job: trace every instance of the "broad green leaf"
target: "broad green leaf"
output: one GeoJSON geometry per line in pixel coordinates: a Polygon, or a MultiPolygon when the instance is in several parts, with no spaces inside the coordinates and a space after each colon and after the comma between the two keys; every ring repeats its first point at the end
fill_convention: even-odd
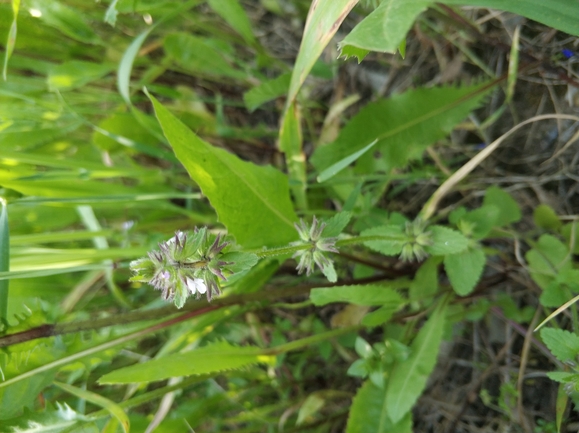
{"type": "Polygon", "coordinates": [[[102,407],[118,420],[122,428],[125,433],[129,432],[130,428],[130,422],[128,416],[120,406],[111,400],[100,395],[68,384],[55,381],[54,385],[71,394],[81,399],[85,400],[98,406],[102,407]]]}
{"type": "Polygon", "coordinates": [[[38,19],[45,23],[45,24],[58,30],[67,36],[78,41],[90,44],[100,44],[102,42],[98,36],[86,22],[83,17],[85,15],[78,10],[63,4],[63,2],[55,0],[34,0],[29,4],[29,8],[38,11],[38,19]]]}
{"type": "Polygon", "coordinates": [[[411,345],[411,356],[403,362],[396,364],[392,371],[387,385],[386,406],[388,415],[392,422],[396,423],[403,419],[410,411],[425,387],[429,376],[435,366],[444,328],[447,305],[447,299],[443,299],[439,304],[432,315],[420,330],[411,345]]]}
{"type": "Polygon", "coordinates": [[[223,55],[223,51],[219,49],[204,38],[185,33],[176,33],[168,35],[165,39],[163,46],[166,54],[176,61],[178,65],[190,72],[199,73],[203,73],[212,78],[219,77],[224,77],[242,79],[246,78],[246,73],[232,67],[223,55]]]}
{"type": "Polygon", "coordinates": [[[579,36],[579,9],[575,1],[563,0],[527,0],[523,1],[519,0],[444,0],[440,3],[451,5],[462,5],[503,10],[517,14],[528,18],[572,35],[579,36]]]}
{"type": "Polygon", "coordinates": [[[442,226],[429,226],[426,230],[431,232],[431,240],[432,244],[423,248],[428,253],[434,255],[445,255],[458,253],[464,251],[467,247],[469,242],[467,238],[459,232],[455,230],[442,226]]]}
{"type": "Polygon", "coordinates": [[[540,228],[547,230],[558,230],[562,225],[562,223],[553,209],[549,206],[545,204],[541,204],[536,207],[533,213],[533,217],[535,225],[540,228]]]}
{"type": "Polygon", "coordinates": [[[389,416],[386,404],[387,393],[386,389],[381,389],[375,385],[370,381],[366,381],[358,390],[353,400],[346,429],[346,433],[412,433],[412,416],[409,412],[397,422],[392,422],[389,416]]]}
{"type": "MultiPolygon", "coordinates": [[[[9,272],[10,248],[10,242],[8,220],[7,204],[4,199],[0,197],[0,272],[9,272]]],[[[8,320],[7,314],[9,287],[9,280],[0,280],[0,320],[8,320]]]]}
{"type": "Polygon", "coordinates": [[[351,213],[343,211],[336,214],[327,220],[323,222],[327,224],[322,233],[322,237],[335,237],[341,234],[342,232],[348,224],[351,218],[351,213]]]}
{"type": "MultiPolygon", "coordinates": [[[[375,10],[363,20],[338,44],[343,51],[348,46],[346,53],[341,54],[356,55],[353,49],[394,53],[399,49],[416,17],[432,3],[430,0],[383,0],[375,10]]],[[[360,62],[363,57],[358,56],[360,62]]]]}
{"type": "Polygon", "coordinates": [[[287,180],[284,175],[272,167],[261,167],[241,160],[236,156],[203,141],[166,109],[154,97],[149,96],[154,106],[156,115],[169,142],[194,181],[199,185],[217,212],[220,219],[232,235],[236,237],[237,242],[246,248],[283,245],[298,238],[293,224],[297,219],[290,200],[287,180]]]}
{"type": "Polygon", "coordinates": [[[225,20],[236,32],[240,34],[247,43],[254,46],[258,44],[252,30],[252,25],[245,11],[240,4],[238,0],[208,0],[209,6],[225,20]]]}
{"type": "Polygon", "coordinates": [[[396,308],[403,303],[403,299],[394,289],[385,286],[367,285],[354,285],[352,286],[344,286],[329,288],[316,288],[311,290],[310,297],[315,306],[325,305],[329,303],[340,302],[345,302],[358,305],[373,306],[381,306],[386,304],[396,308]]]}
{"type": "Polygon", "coordinates": [[[542,289],[546,289],[556,277],[559,272],[571,269],[572,265],[570,259],[568,247],[554,236],[545,234],[540,237],[536,245],[526,253],[525,257],[529,265],[530,274],[533,279],[542,289]]]}
{"type": "Polygon", "coordinates": [[[65,62],[52,68],[48,76],[48,85],[50,90],[69,90],[81,87],[91,82],[101,78],[114,70],[112,66],[104,64],[100,64],[91,62],[72,60],[73,61],[65,62]]]}
{"type": "Polygon", "coordinates": [[[291,73],[285,73],[273,79],[264,82],[244,93],[243,97],[245,105],[249,111],[253,111],[260,106],[265,103],[286,94],[289,87],[291,77],[291,73]]]}
{"type": "Polygon", "coordinates": [[[183,353],[169,355],[150,361],[119,369],[104,375],[99,380],[100,384],[113,383],[151,382],[176,377],[203,374],[237,369],[258,363],[265,364],[270,364],[275,361],[275,356],[262,354],[262,349],[255,347],[235,347],[224,341],[211,344],[204,347],[183,353]]]}
{"type": "Polygon", "coordinates": [[[471,293],[482,274],[486,261],[486,257],[481,248],[474,248],[455,254],[446,255],[444,259],[445,270],[453,288],[458,295],[465,296],[471,293]]]}
{"type": "MultiPolygon", "coordinates": [[[[373,149],[378,153],[385,169],[405,166],[409,160],[420,157],[423,151],[430,145],[450,133],[453,127],[467,116],[469,112],[478,106],[484,94],[490,90],[492,85],[482,85],[458,87],[423,88],[406,92],[367,105],[347,123],[335,141],[317,148],[310,160],[319,173],[367,146],[374,141],[379,140],[373,149]]],[[[376,152],[367,152],[358,159],[357,166],[360,172],[374,170],[373,162],[376,152]]]]}
{"type": "Polygon", "coordinates": [[[5,46],[5,53],[4,57],[3,70],[2,74],[5,81],[7,80],[7,75],[8,63],[11,56],[15,45],[17,34],[17,20],[20,4],[20,0],[12,0],[12,9],[13,17],[9,32],[8,31],[7,40],[5,46]]]}
{"type": "Polygon", "coordinates": [[[543,328],[540,332],[541,338],[554,356],[561,362],[576,361],[577,357],[579,354],[579,336],[566,330],[550,328],[543,328]]]}
{"type": "Polygon", "coordinates": [[[361,232],[361,236],[366,237],[375,237],[378,239],[365,241],[363,244],[372,249],[385,255],[396,255],[401,253],[403,246],[408,242],[408,238],[401,225],[388,225],[384,226],[380,226],[368,229],[361,232]]]}
{"type": "Polygon", "coordinates": [[[500,213],[499,209],[493,205],[486,205],[467,213],[461,217],[458,223],[461,230],[464,234],[471,233],[474,239],[481,239],[485,238],[496,224],[500,213]]]}
{"type": "Polygon", "coordinates": [[[519,221],[522,217],[519,205],[517,203],[508,193],[496,186],[492,186],[487,189],[483,202],[483,206],[491,205],[496,207],[499,211],[499,215],[496,222],[497,226],[502,226],[519,221]]]}
{"type": "Polygon", "coordinates": [[[317,181],[321,183],[331,178],[338,173],[347,167],[358,159],[374,146],[377,142],[379,141],[375,140],[367,146],[339,161],[329,167],[321,172],[317,177],[317,181]]]}
{"type": "MultiPolygon", "coordinates": [[[[9,418],[20,415],[24,408],[32,408],[37,397],[41,391],[51,383],[56,373],[56,369],[26,377],[15,383],[9,383],[8,385],[0,386],[0,419],[9,418]]],[[[0,354],[0,367],[2,370],[0,385],[3,385],[8,380],[14,378],[38,367],[47,364],[57,358],[51,349],[40,344],[28,353],[16,354],[8,355],[4,353],[0,354]]]]}

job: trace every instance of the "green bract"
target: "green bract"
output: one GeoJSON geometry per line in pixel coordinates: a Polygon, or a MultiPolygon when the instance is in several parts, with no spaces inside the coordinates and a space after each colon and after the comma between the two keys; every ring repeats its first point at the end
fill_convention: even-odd
{"type": "Polygon", "coordinates": [[[296,242],[291,243],[291,245],[301,245],[308,244],[311,246],[307,249],[298,251],[294,254],[293,259],[299,257],[299,262],[297,268],[299,275],[306,271],[306,275],[311,275],[316,264],[320,269],[330,282],[335,282],[337,277],[332,260],[327,257],[325,253],[330,252],[338,253],[338,250],[335,245],[338,237],[321,237],[327,224],[324,222],[319,222],[315,216],[314,217],[310,228],[302,219],[299,225],[295,224],[301,240],[296,242]]]}

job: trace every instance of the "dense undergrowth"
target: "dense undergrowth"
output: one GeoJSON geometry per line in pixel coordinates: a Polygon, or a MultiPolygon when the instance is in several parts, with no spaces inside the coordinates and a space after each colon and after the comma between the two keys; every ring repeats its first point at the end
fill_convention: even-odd
{"type": "Polygon", "coordinates": [[[574,404],[579,402],[579,318],[575,304],[579,288],[579,209],[577,136],[579,3],[563,0],[381,1],[327,0],[207,1],[127,0],[92,2],[77,0],[14,0],[0,4],[0,36],[5,43],[0,105],[0,432],[185,432],[390,432],[567,431],[577,420],[574,404]]]}

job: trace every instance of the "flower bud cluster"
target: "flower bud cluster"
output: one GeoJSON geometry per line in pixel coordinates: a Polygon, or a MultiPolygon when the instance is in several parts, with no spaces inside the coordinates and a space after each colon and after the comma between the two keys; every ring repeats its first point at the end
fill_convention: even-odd
{"type": "Polygon", "coordinates": [[[209,233],[205,227],[200,229],[196,228],[193,234],[177,231],[174,237],[164,242],[159,243],[159,250],[149,252],[147,257],[131,262],[130,267],[135,274],[130,281],[146,282],[162,292],[162,297],[166,300],[174,301],[177,307],[181,308],[189,295],[196,295],[197,300],[204,293],[210,302],[213,296],[221,294],[220,281],[227,280],[226,275],[234,273],[232,267],[235,263],[227,258],[234,257],[236,253],[224,253],[225,248],[231,243],[222,240],[222,234],[214,235],[209,233]]]}
{"type": "Polygon", "coordinates": [[[332,252],[337,253],[339,252],[335,245],[338,237],[330,237],[326,238],[322,237],[323,231],[326,226],[326,222],[319,222],[315,216],[314,217],[310,228],[302,219],[299,224],[294,224],[301,240],[292,243],[291,245],[302,245],[307,244],[309,248],[298,251],[294,254],[293,258],[300,258],[296,269],[300,275],[305,271],[308,276],[313,272],[315,265],[317,265],[330,282],[334,282],[338,279],[334,268],[333,261],[327,257],[327,252],[332,252]]]}
{"type": "Polygon", "coordinates": [[[411,261],[415,259],[422,262],[428,255],[424,248],[425,247],[432,245],[432,234],[430,231],[426,231],[426,222],[419,218],[414,221],[406,223],[405,232],[408,241],[403,246],[400,258],[405,261],[411,261]]]}

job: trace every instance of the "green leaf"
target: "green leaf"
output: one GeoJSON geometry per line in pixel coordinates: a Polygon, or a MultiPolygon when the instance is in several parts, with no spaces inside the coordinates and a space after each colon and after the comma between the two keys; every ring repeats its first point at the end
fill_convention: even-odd
{"type": "Polygon", "coordinates": [[[408,237],[401,226],[397,225],[387,225],[383,226],[380,226],[368,229],[361,232],[361,236],[367,237],[370,236],[383,237],[384,239],[365,241],[363,244],[372,249],[385,255],[397,255],[401,253],[403,247],[408,241],[408,237]]]}
{"type": "Polygon", "coordinates": [[[378,141],[377,139],[370,143],[370,144],[356,152],[339,161],[322,171],[317,177],[317,181],[321,183],[331,178],[342,170],[349,166],[349,165],[357,160],[375,145],[378,141]]]}
{"type": "Polygon", "coordinates": [[[52,382],[56,373],[54,369],[28,376],[26,376],[26,373],[36,368],[47,364],[63,354],[37,343],[35,348],[26,353],[14,354],[8,355],[4,353],[0,354],[0,367],[2,370],[0,386],[0,419],[15,417],[22,413],[24,408],[30,408],[34,407],[35,401],[40,392],[52,382]],[[16,382],[6,383],[11,379],[25,375],[16,382]]]}
{"type": "Polygon", "coordinates": [[[275,361],[275,356],[262,354],[262,349],[254,347],[235,347],[224,341],[214,343],[207,346],[183,353],[174,354],[142,363],[116,370],[103,376],[99,380],[100,384],[114,383],[152,382],[175,377],[195,375],[232,370],[259,363],[270,364],[275,361]]]}
{"type": "Polygon", "coordinates": [[[311,4],[296,61],[293,69],[288,92],[285,111],[281,123],[282,127],[279,136],[279,149],[284,152],[289,174],[289,178],[292,183],[292,191],[298,208],[307,209],[307,199],[305,193],[307,182],[305,158],[302,147],[302,138],[299,109],[296,99],[299,90],[326,46],[330,41],[349,12],[359,0],[317,0],[311,4]]]}
{"type": "Polygon", "coordinates": [[[335,237],[342,233],[342,232],[348,224],[351,218],[352,214],[349,212],[339,212],[327,220],[324,220],[326,226],[323,231],[322,234],[323,237],[335,237]]]}
{"type": "Polygon", "coordinates": [[[241,272],[251,268],[258,262],[258,258],[255,254],[243,252],[227,252],[220,257],[220,260],[226,262],[231,262],[234,264],[226,266],[228,269],[235,273],[241,272]]]}
{"type": "Polygon", "coordinates": [[[488,206],[486,205],[494,206],[500,211],[496,223],[500,227],[519,221],[522,217],[519,205],[516,202],[508,193],[496,186],[492,186],[487,189],[483,202],[483,206],[488,206]]]}
{"type": "Polygon", "coordinates": [[[464,251],[467,247],[469,242],[467,238],[458,231],[442,226],[431,226],[426,229],[431,232],[431,239],[432,245],[424,247],[424,250],[430,254],[435,255],[445,255],[458,253],[464,251]]]}
{"type": "Polygon", "coordinates": [[[541,236],[535,246],[524,255],[529,265],[530,274],[533,279],[542,289],[546,289],[554,280],[560,271],[571,269],[572,265],[570,258],[568,247],[555,237],[551,235],[546,234],[541,236]]]}
{"type": "Polygon", "coordinates": [[[436,294],[438,290],[438,265],[440,264],[441,258],[432,256],[428,258],[425,262],[422,263],[416,274],[414,279],[410,285],[409,292],[409,298],[413,301],[418,301],[430,298],[436,294]]]}
{"type": "Polygon", "coordinates": [[[247,43],[254,46],[258,44],[252,30],[252,25],[245,11],[240,4],[238,0],[208,0],[209,6],[227,22],[236,32],[240,34],[247,43]]]}
{"type": "Polygon", "coordinates": [[[17,34],[17,20],[19,9],[20,4],[20,0],[12,0],[12,9],[13,17],[9,32],[8,31],[7,40],[5,46],[5,53],[4,57],[3,70],[2,74],[5,81],[7,80],[7,75],[8,63],[11,56],[15,45],[17,34]]]}
{"type": "Polygon", "coordinates": [[[461,230],[465,222],[471,226],[472,236],[475,239],[484,239],[491,231],[494,226],[495,228],[500,213],[499,209],[493,205],[486,205],[467,213],[460,218],[461,230]]]}
{"type": "Polygon", "coordinates": [[[442,3],[450,5],[462,5],[503,10],[526,17],[569,34],[579,36],[579,9],[575,2],[567,0],[527,0],[523,1],[517,0],[443,0],[442,3]]]}
{"type": "Polygon", "coordinates": [[[372,347],[367,341],[362,338],[358,336],[357,338],[356,336],[355,347],[356,353],[362,358],[367,359],[371,357],[373,353],[372,347]]]}
{"type": "Polygon", "coordinates": [[[319,173],[367,146],[374,141],[379,140],[373,149],[379,152],[367,152],[357,160],[357,169],[361,172],[373,171],[373,161],[376,154],[380,154],[380,160],[386,169],[405,166],[409,160],[418,158],[428,146],[447,135],[455,125],[467,116],[469,112],[478,106],[482,98],[492,87],[488,85],[458,87],[423,88],[410,91],[368,104],[346,124],[335,141],[317,148],[310,160],[319,173]]]}
{"type": "Polygon", "coordinates": [[[396,364],[391,373],[387,386],[386,405],[389,418],[395,423],[403,419],[410,411],[425,387],[429,376],[435,366],[444,328],[447,305],[447,300],[443,298],[430,318],[419,331],[411,346],[411,356],[403,362],[396,364]]]}
{"type": "Polygon", "coordinates": [[[194,181],[199,185],[217,212],[220,219],[241,246],[245,248],[282,245],[297,239],[297,233],[293,225],[297,218],[289,198],[289,190],[286,177],[281,173],[272,167],[261,167],[241,160],[236,156],[203,141],[158,102],[153,96],[149,95],[154,106],[156,115],[168,140],[172,146],[176,155],[185,167],[194,181]]]}
{"type": "Polygon", "coordinates": [[[285,73],[271,80],[265,81],[255,87],[244,93],[243,97],[245,105],[249,111],[253,111],[260,106],[265,103],[286,94],[288,90],[291,77],[291,73],[285,73]]]}
{"type": "Polygon", "coordinates": [[[118,14],[118,10],[116,9],[118,1],[119,0],[112,0],[109,5],[105,13],[104,21],[108,24],[110,24],[113,28],[116,24],[116,22],[118,14]]]}
{"type": "Polygon", "coordinates": [[[330,41],[349,12],[356,4],[359,0],[317,0],[311,4],[297,58],[293,70],[292,77],[288,94],[288,106],[293,103],[301,86],[324,49],[330,41]]]}
{"type": "Polygon", "coordinates": [[[119,421],[124,432],[126,433],[130,431],[130,422],[128,417],[124,410],[117,404],[111,400],[93,392],[92,392],[63,383],[54,381],[54,385],[71,394],[79,398],[87,401],[103,408],[119,421]]]}
{"type": "Polygon", "coordinates": [[[340,53],[340,57],[344,58],[345,61],[353,57],[357,58],[358,63],[361,63],[364,58],[369,54],[368,50],[361,49],[351,45],[340,46],[341,50],[340,53]]]}
{"type": "Polygon", "coordinates": [[[456,293],[461,296],[465,296],[471,293],[482,274],[486,261],[486,257],[481,248],[475,248],[455,254],[445,255],[444,262],[445,269],[451,284],[456,293]]]}
{"type": "Polygon", "coordinates": [[[123,55],[117,71],[117,85],[119,92],[127,104],[131,106],[130,95],[130,80],[133,64],[141,46],[149,34],[156,26],[151,26],[136,37],[131,43],[123,55]]]}
{"type": "Polygon", "coordinates": [[[325,400],[316,393],[311,393],[305,400],[302,404],[298,412],[298,415],[296,423],[297,426],[301,425],[305,421],[310,418],[317,413],[325,405],[325,400]]]}
{"type": "Polygon", "coordinates": [[[206,75],[213,78],[217,76],[241,79],[247,77],[245,72],[233,68],[224,56],[223,51],[215,46],[206,39],[186,33],[176,33],[168,35],[165,39],[163,46],[166,53],[177,62],[178,65],[190,72],[208,74],[206,75]]]}
{"type": "Polygon", "coordinates": [[[95,63],[91,62],[73,60],[65,62],[52,68],[48,76],[48,85],[50,90],[69,90],[81,87],[91,82],[99,79],[113,71],[114,68],[109,65],[95,63]]]}
{"type": "Polygon", "coordinates": [[[412,414],[408,413],[396,423],[392,422],[388,415],[388,411],[386,405],[387,391],[376,386],[370,381],[366,381],[358,390],[353,400],[346,429],[346,433],[412,433],[412,414]]]}
{"type": "Polygon", "coordinates": [[[100,39],[83,18],[84,14],[77,10],[63,4],[63,2],[52,0],[33,0],[29,6],[30,9],[34,9],[39,12],[39,20],[43,21],[45,24],[58,30],[67,36],[78,41],[90,44],[97,44],[102,43],[100,39]]]}
{"type": "Polygon", "coordinates": [[[405,302],[402,299],[402,302],[398,304],[387,304],[381,307],[376,310],[366,314],[361,320],[361,324],[368,327],[375,327],[387,322],[388,322],[395,312],[400,309],[405,302]]]}
{"type": "MultiPolygon", "coordinates": [[[[346,55],[350,57],[353,53],[352,49],[382,52],[395,53],[404,41],[407,33],[417,16],[427,8],[433,2],[429,0],[383,0],[375,10],[358,24],[354,28],[339,44],[339,48],[342,49],[341,55],[344,54],[343,50],[347,47],[346,55]]],[[[359,61],[363,60],[359,56],[359,61]]]]}
{"type": "Polygon", "coordinates": [[[579,354],[579,336],[566,330],[550,328],[543,328],[540,332],[541,338],[554,356],[561,362],[576,361],[579,354]]]}
{"type": "Polygon", "coordinates": [[[536,226],[543,229],[557,231],[562,225],[562,223],[553,209],[549,206],[545,204],[541,204],[536,207],[533,213],[533,219],[536,226]]]}
{"type": "Polygon", "coordinates": [[[344,286],[329,288],[314,288],[310,293],[310,300],[317,306],[325,305],[329,303],[340,302],[345,302],[354,304],[367,306],[388,305],[397,308],[403,303],[402,297],[393,289],[385,286],[367,285],[354,285],[350,286],[344,286]]]}

